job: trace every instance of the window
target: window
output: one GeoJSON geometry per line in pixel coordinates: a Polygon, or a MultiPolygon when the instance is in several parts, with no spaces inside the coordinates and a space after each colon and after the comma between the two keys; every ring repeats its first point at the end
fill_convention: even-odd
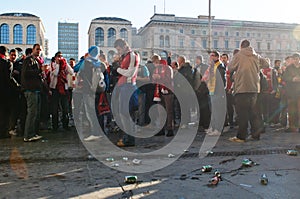
{"type": "Polygon", "coordinates": [[[281,50],[281,43],[278,43],[277,46],[277,50],[281,50]]]}
{"type": "Polygon", "coordinates": [[[159,45],[160,47],[164,47],[164,37],[165,36],[161,35],[159,41],[160,41],[159,45]]]}
{"type": "Polygon", "coordinates": [[[30,25],[28,26],[27,27],[27,37],[26,41],[27,39],[26,43],[29,44],[35,44],[36,42],[36,27],[34,25],[30,25]]]}
{"type": "Polygon", "coordinates": [[[163,33],[165,31],[162,29],[160,29],[160,32],[163,33]]]}
{"type": "Polygon", "coordinates": [[[214,36],[217,36],[218,34],[218,32],[214,32],[214,36]]]}
{"type": "Polygon", "coordinates": [[[9,44],[9,26],[6,24],[2,24],[0,27],[0,43],[3,44],[9,44]]]}
{"type": "Polygon", "coordinates": [[[191,41],[191,47],[194,48],[195,48],[195,40],[193,38],[191,41]]]}
{"type": "Polygon", "coordinates": [[[165,45],[166,47],[170,47],[170,40],[169,36],[166,36],[165,39],[165,45]]]}
{"type": "Polygon", "coordinates": [[[185,32],[183,31],[185,30],[181,29],[178,31],[182,34],[185,32]]]}
{"type": "Polygon", "coordinates": [[[229,32],[227,30],[225,33],[225,36],[229,36],[229,32]]]}
{"type": "Polygon", "coordinates": [[[224,45],[225,49],[227,49],[229,48],[229,41],[227,40],[225,40],[225,47],[224,45]]]}
{"type": "Polygon", "coordinates": [[[108,45],[109,47],[113,47],[114,43],[116,39],[116,30],[113,28],[109,28],[108,31],[108,38],[107,36],[108,41],[108,45]]]}
{"type": "Polygon", "coordinates": [[[126,41],[128,41],[128,33],[127,29],[123,28],[120,30],[120,37],[124,39],[126,41]]]}
{"type": "Polygon", "coordinates": [[[218,47],[218,40],[214,40],[213,42],[214,44],[214,48],[217,49],[218,47]]]}
{"type": "Polygon", "coordinates": [[[267,44],[267,50],[271,50],[271,43],[269,41],[267,44]]]}
{"type": "Polygon", "coordinates": [[[23,36],[22,32],[23,34],[23,29],[21,25],[19,24],[18,24],[14,26],[13,31],[13,43],[16,44],[22,44],[23,42],[23,36]]]}
{"type": "Polygon", "coordinates": [[[240,46],[240,41],[236,41],[235,43],[235,45],[236,43],[235,48],[239,48],[240,46]]]}
{"type": "Polygon", "coordinates": [[[261,42],[257,42],[257,49],[260,50],[261,50],[261,42]]]}
{"type": "Polygon", "coordinates": [[[247,33],[247,37],[250,37],[250,33],[247,33]]]}
{"type": "Polygon", "coordinates": [[[195,34],[195,30],[191,30],[191,34],[194,35],[195,34]]]}
{"type": "Polygon", "coordinates": [[[239,32],[236,32],[236,36],[239,37],[240,33],[239,35],[239,32]]]}
{"type": "Polygon", "coordinates": [[[104,45],[104,30],[102,28],[98,27],[95,31],[95,44],[96,46],[100,46],[103,47],[104,45]]]}
{"type": "Polygon", "coordinates": [[[260,37],[261,37],[261,33],[258,33],[257,36],[260,37]]]}
{"type": "Polygon", "coordinates": [[[206,30],[203,30],[202,33],[204,35],[208,34],[207,33],[206,30]]]}
{"type": "Polygon", "coordinates": [[[184,47],[184,40],[183,39],[179,39],[179,47],[182,48],[184,47]]]}
{"type": "Polygon", "coordinates": [[[203,49],[206,49],[207,47],[207,40],[205,39],[202,40],[202,45],[203,49]]]}

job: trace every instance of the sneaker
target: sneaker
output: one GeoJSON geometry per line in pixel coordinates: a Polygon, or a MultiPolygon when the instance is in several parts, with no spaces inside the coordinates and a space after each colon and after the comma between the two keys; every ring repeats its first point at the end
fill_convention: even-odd
{"type": "Polygon", "coordinates": [[[36,135],[30,138],[24,138],[23,141],[26,142],[31,142],[36,141],[42,138],[42,136],[36,135]]]}
{"type": "Polygon", "coordinates": [[[183,126],[182,124],[180,128],[182,129],[186,129],[187,127],[187,125],[183,124],[183,126]]]}
{"type": "Polygon", "coordinates": [[[221,132],[215,129],[215,130],[208,132],[207,133],[208,136],[220,136],[221,134],[221,132]]]}
{"type": "Polygon", "coordinates": [[[213,130],[211,127],[205,130],[206,133],[210,133],[214,131],[213,130]]]}
{"type": "Polygon", "coordinates": [[[243,143],[246,141],[241,139],[240,139],[235,136],[236,137],[229,138],[229,141],[234,142],[243,143]]]}
{"type": "Polygon", "coordinates": [[[10,135],[14,136],[18,135],[17,134],[16,130],[10,130],[9,133],[10,135]]]}
{"type": "Polygon", "coordinates": [[[101,138],[103,136],[98,136],[90,135],[89,137],[85,138],[84,137],[84,141],[93,141],[101,138]]]}

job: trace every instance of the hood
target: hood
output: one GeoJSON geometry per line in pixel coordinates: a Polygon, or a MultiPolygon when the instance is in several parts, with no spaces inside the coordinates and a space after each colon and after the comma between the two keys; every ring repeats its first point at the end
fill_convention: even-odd
{"type": "Polygon", "coordinates": [[[250,46],[249,47],[243,48],[241,48],[240,52],[238,53],[240,53],[247,56],[256,55],[256,53],[254,49],[250,46]]]}

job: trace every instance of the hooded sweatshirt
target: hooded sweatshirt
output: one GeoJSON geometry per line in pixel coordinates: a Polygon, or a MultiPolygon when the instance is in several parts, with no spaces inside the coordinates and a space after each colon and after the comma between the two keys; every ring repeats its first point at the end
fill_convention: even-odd
{"type": "Polygon", "coordinates": [[[260,89],[260,83],[259,72],[261,68],[265,65],[266,61],[266,60],[256,53],[253,48],[250,45],[249,47],[243,48],[236,54],[234,55],[232,60],[229,65],[229,71],[235,71],[234,78],[234,92],[235,94],[244,93],[259,93],[260,89]]]}

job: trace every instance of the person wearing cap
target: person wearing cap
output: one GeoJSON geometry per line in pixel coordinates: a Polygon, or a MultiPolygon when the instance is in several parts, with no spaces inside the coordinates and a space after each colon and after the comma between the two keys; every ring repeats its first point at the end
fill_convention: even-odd
{"type": "Polygon", "coordinates": [[[299,64],[300,58],[300,53],[296,53],[292,55],[293,61],[290,65],[287,66],[285,71],[283,75],[283,79],[286,83],[286,93],[288,104],[288,115],[289,127],[284,131],[287,132],[297,132],[299,131],[300,123],[300,62],[299,64]]]}
{"type": "MultiPolygon", "coordinates": [[[[100,131],[95,127],[98,122],[97,118],[95,115],[95,98],[97,94],[94,88],[95,86],[95,82],[93,82],[93,74],[101,74],[105,69],[105,65],[99,60],[99,56],[100,50],[98,46],[92,46],[88,49],[88,53],[85,54],[84,59],[80,60],[78,64],[74,66],[74,70],[77,74],[78,83],[81,84],[80,86],[76,85],[75,91],[77,95],[74,102],[75,110],[82,108],[84,109],[85,116],[83,117],[89,125],[89,127],[83,132],[85,137],[83,140],[86,141],[94,141],[101,138],[100,131]],[[83,107],[81,104],[83,101],[83,107]]],[[[77,115],[74,119],[76,120],[77,115]]]]}

